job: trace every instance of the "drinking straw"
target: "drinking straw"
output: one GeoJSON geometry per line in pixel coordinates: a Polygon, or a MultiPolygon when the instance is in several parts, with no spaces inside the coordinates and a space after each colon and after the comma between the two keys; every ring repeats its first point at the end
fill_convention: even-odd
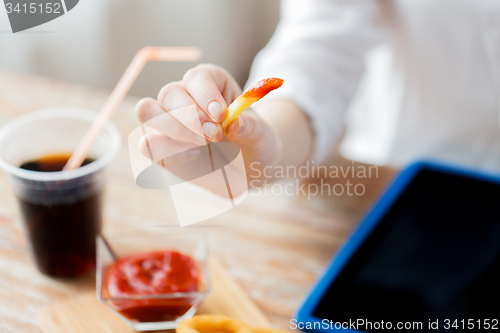
{"type": "Polygon", "coordinates": [[[105,124],[111,117],[128,92],[147,62],[152,61],[180,61],[184,62],[193,61],[197,61],[201,55],[200,49],[196,47],[153,47],[149,46],[143,48],[138,51],[110,95],[106,101],[97,117],[90,127],[62,170],[71,170],[80,167],[87,155],[92,145],[105,124]]]}

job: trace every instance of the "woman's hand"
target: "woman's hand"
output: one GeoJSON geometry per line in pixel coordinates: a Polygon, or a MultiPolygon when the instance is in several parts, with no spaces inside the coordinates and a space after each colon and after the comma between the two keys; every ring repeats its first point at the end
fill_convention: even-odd
{"type": "MultiPolygon", "coordinates": [[[[192,149],[206,144],[206,140],[214,142],[222,141],[236,143],[241,149],[249,180],[253,180],[261,172],[257,172],[267,166],[273,166],[278,160],[280,146],[278,137],[268,124],[251,109],[247,109],[234,121],[229,125],[227,136],[223,138],[223,132],[220,124],[226,115],[228,105],[241,94],[241,89],[231,75],[225,70],[215,65],[203,64],[188,71],[184,76],[182,81],[173,82],[168,84],[160,90],[157,100],[150,98],[143,99],[136,105],[136,114],[141,123],[146,123],[155,130],[148,132],[148,140],[141,140],[140,148],[144,155],[148,156],[148,143],[161,155],[167,156],[176,151],[185,153],[175,154],[175,160],[170,160],[170,163],[179,164],[189,162],[197,157],[196,149],[192,149]]],[[[179,175],[184,178],[190,175],[179,175]]]]}

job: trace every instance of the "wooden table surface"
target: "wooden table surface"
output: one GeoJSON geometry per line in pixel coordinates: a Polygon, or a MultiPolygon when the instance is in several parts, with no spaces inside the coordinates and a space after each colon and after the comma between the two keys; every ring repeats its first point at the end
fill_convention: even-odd
{"type": "MultiPolygon", "coordinates": [[[[353,179],[354,183],[362,183],[366,189],[365,195],[315,196],[309,199],[301,195],[292,196],[250,193],[243,203],[221,215],[201,223],[209,230],[211,254],[221,259],[227,267],[231,275],[239,282],[275,326],[287,329],[291,316],[329,259],[353,229],[393,174],[394,170],[378,167],[378,177],[353,179]]],[[[32,264],[16,204],[5,174],[0,171],[0,332],[37,332],[36,313],[41,306],[95,288],[94,275],[89,274],[80,278],[67,280],[53,279],[40,274],[32,264]]],[[[161,232],[168,233],[176,224],[175,212],[170,209],[163,192],[138,188],[135,184],[128,158],[127,143],[128,134],[139,124],[134,115],[134,106],[138,98],[128,96],[112,119],[122,133],[123,144],[120,152],[110,168],[105,195],[104,224],[104,234],[156,233],[161,232]],[[160,225],[168,227],[154,227],[160,225]]],[[[38,109],[56,106],[77,106],[99,111],[109,92],[33,76],[0,70],[0,126],[19,115],[38,109]]],[[[340,167],[365,166],[336,157],[329,162],[340,167]]],[[[326,181],[345,183],[349,178],[342,178],[326,181]]],[[[308,179],[309,183],[318,183],[316,179],[308,179]]]]}

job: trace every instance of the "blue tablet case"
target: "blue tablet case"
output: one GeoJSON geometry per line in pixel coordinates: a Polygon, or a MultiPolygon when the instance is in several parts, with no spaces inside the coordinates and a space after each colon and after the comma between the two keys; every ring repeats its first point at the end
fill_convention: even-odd
{"type": "Polygon", "coordinates": [[[409,166],[395,176],[392,182],[388,185],[383,193],[362,220],[358,227],[351,235],[339,250],[332,258],[327,265],[324,271],[312,288],[302,304],[296,312],[291,322],[291,325],[306,332],[328,332],[340,330],[348,332],[363,332],[357,330],[349,329],[348,326],[336,328],[331,325],[312,315],[314,311],[331,284],[336,278],[351,258],[356,251],[393,205],[419,172],[424,169],[428,170],[453,174],[490,182],[500,183],[500,176],[495,174],[479,171],[474,169],[450,165],[432,161],[419,161],[409,166]]]}

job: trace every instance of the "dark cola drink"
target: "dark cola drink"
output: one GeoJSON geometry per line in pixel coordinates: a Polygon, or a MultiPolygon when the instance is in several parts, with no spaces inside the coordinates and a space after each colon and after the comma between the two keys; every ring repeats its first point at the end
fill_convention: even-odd
{"type": "MultiPolygon", "coordinates": [[[[24,179],[15,196],[19,199],[22,217],[24,221],[26,232],[38,269],[45,274],[56,277],[68,277],[83,274],[95,267],[95,239],[101,230],[101,206],[102,178],[95,172],[78,177],[65,180],[49,181],[33,181],[27,183],[24,179]]],[[[46,173],[61,171],[71,154],[55,154],[45,156],[39,159],[23,163],[20,168],[27,170],[46,173]]],[[[86,159],[82,166],[92,163],[93,159],[86,159]]]]}

